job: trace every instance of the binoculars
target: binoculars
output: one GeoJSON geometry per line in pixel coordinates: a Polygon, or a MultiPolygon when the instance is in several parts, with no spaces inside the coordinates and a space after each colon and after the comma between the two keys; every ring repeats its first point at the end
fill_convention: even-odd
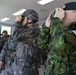
{"type": "MultiPolygon", "coordinates": [[[[55,9],[54,12],[51,14],[50,18],[53,19],[56,11],[55,9]]],[[[66,17],[66,13],[65,11],[65,15],[66,17]]]]}

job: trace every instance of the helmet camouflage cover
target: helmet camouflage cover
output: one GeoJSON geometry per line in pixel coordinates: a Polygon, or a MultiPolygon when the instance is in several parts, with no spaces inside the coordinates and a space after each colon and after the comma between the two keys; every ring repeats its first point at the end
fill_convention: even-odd
{"type": "Polygon", "coordinates": [[[23,12],[22,16],[24,17],[28,17],[28,18],[33,20],[37,22],[39,18],[38,15],[38,14],[35,10],[29,9],[27,9],[27,10],[23,12]]]}

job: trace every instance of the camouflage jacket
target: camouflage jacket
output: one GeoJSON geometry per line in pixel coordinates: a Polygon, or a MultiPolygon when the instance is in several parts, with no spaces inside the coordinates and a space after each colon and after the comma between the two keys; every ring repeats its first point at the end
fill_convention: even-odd
{"type": "Polygon", "coordinates": [[[12,66],[10,65],[12,64],[14,60],[15,54],[16,49],[15,48],[17,43],[13,41],[12,36],[10,36],[3,47],[3,48],[0,54],[0,61],[3,61],[4,62],[6,67],[12,66]]]}
{"type": "Polygon", "coordinates": [[[22,25],[18,22],[16,23],[15,24],[13,30],[13,38],[16,42],[17,40],[16,53],[16,59],[14,65],[17,65],[13,68],[16,68],[14,69],[15,73],[14,75],[34,75],[33,72],[33,68],[34,58],[37,53],[38,49],[38,45],[37,42],[39,29],[37,25],[34,24],[28,27],[26,26],[20,26],[22,25]]]}
{"type": "Polygon", "coordinates": [[[0,53],[5,43],[8,39],[9,35],[5,36],[0,37],[0,53]]]}
{"type": "Polygon", "coordinates": [[[49,50],[48,56],[47,58],[45,71],[45,75],[76,75],[76,55],[71,54],[76,50],[76,35],[75,35],[70,31],[72,30],[76,30],[76,23],[72,23],[74,24],[72,27],[68,28],[63,25],[62,21],[58,18],[54,18],[53,20],[52,18],[51,24],[49,28],[44,25],[42,27],[40,30],[39,35],[39,39],[38,37],[39,43],[39,47],[44,50],[46,49],[49,50]]]}

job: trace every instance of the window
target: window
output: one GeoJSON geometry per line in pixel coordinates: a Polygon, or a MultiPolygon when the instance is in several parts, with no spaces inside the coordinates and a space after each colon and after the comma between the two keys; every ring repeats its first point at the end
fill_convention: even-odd
{"type": "Polygon", "coordinates": [[[1,29],[1,35],[3,31],[3,30],[7,30],[9,36],[10,34],[11,36],[11,27],[7,26],[2,26],[1,29]]]}

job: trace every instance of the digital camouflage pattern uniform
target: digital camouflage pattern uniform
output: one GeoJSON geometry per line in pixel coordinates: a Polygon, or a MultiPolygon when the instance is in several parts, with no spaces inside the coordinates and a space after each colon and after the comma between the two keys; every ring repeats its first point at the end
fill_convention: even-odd
{"type": "Polygon", "coordinates": [[[6,42],[0,55],[0,60],[4,62],[5,62],[5,68],[0,75],[36,75],[40,74],[38,72],[38,58],[39,60],[38,55],[39,51],[37,50],[39,50],[37,42],[39,29],[38,27],[40,26],[33,24],[33,25],[29,27],[25,26],[23,26],[22,28],[21,23],[17,22],[18,23],[15,23],[13,28],[12,29],[12,33],[13,31],[11,38],[10,36],[7,42],[6,42]]]}
{"type": "Polygon", "coordinates": [[[44,49],[48,49],[49,51],[47,59],[45,68],[45,72],[44,75],[76,75],[76,55],[72,54],[76,49],[76,35],[75,35],[70,31],[72,30],[76,30],[76,23],[73,23],[74,25],[68,28],[63,25],[62,21],[58,18],[53,18],[51,22],[51,24],[49,28],[44,25],[42,27],[40,30],[39,35],[39,39],[38,37],[39,42],[39,46],[40,48],[46,50],[44,49]]]}
{"type": "Polygon", "coordinates": [[[4,46],[3,47],[2,51],[1,49],[0,58],[0,62],[1,60],[4,64],[2,69],[2,73],[0,75],[9,75],[8,71],[11,72],[10,68],[13,62],[14,62],[14,58],[17,56],[15,56],[16,46],[17,43],[14,41],[13,40],[12,36],[9,36],[9,37],[4,46]]]}
{"type": "Polygon", "coordinates": [[[3,48],[3,47],[9,36],[10,35],[8,35],[0,37],[0,53],[1,51],[3,48]]]}
{"type": "Polygon", "coordinates": [[[35,72],[39,70],[38,69],[37,65],[34,65],[35,62],[33,61],[36,60],[38,51],[39,50],[37,42],[39,29],[39,26],[35,24],[32,24],[32,25],[28,27],[29,26],[22,26],[20,22],[16,22],[13,29],[13,37],[14,41],[17,41],[16,52],[16,58],[12,66],[13,71],[13,75],[38,75],[38,72],[35,72]]]}

